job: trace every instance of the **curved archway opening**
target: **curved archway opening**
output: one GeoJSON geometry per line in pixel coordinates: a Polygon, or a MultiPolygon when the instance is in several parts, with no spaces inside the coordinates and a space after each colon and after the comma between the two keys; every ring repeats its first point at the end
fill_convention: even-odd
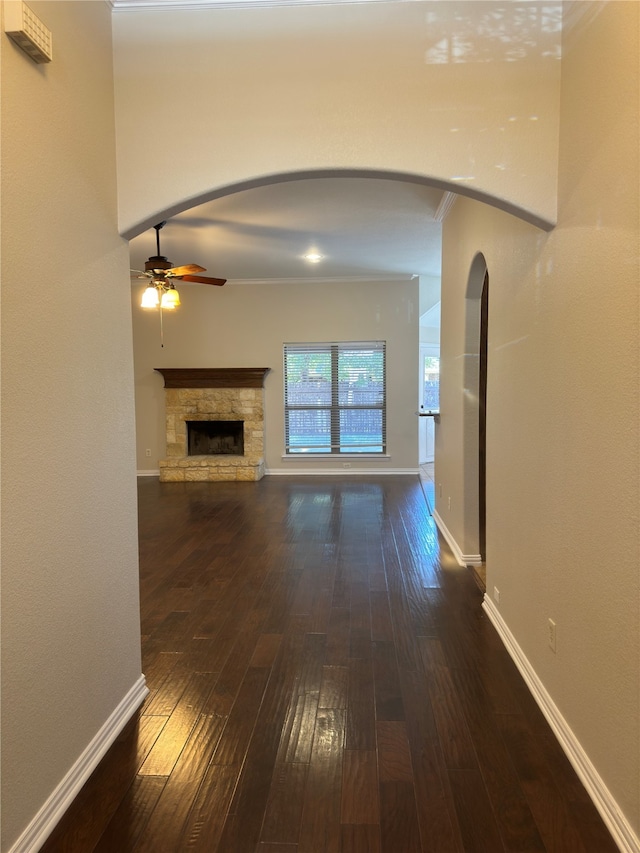
{"type": "Polygon", "coordinates": [[[123,229],[121,233],[125,239],[130,240],[150,228],[159,221],[170,218],[200,205],[248,190],[291,182],[306,180],[319,180],[329,178],[366,178],[393,181],[431,188],[447,193],[465,196],[485,203],[509,213],[546,231],[552,230],[555,223],[543,218],[531,211],[506,198],[495,196],[466,184],[411,172],[394,171],[372,168],[345,169],[327,168],[314,169],[259,175],[231,184],[219,186],[211,186],[196,195],[181,199],[154,211],[133,225],[123,229]]]}
{"type": "Polygon", "coordinates": [[[483,565],[486,560],[486,447],[488,351],[489,285],[488,267],[483,253],[477,253],[470,267],[467,283],[465,303],[465,350],[463,426],[464,468],[464,493],[466,552],[473,556],[469,562],[475,565],[483,565]]]}
{"type": "MultiPolygon", "coordinates": [[[[297,172],[286,175],[283,180],[227,189],[204,202],[171,215],[168,210],[155,214],[153,218],[167,223],[162,232],[162,253],[176,265],[196,263],[207,268],[212,275],[229,279],[252,280],[308,278],[373,277],[440,275],[442,221],[454,196],[449,191],[399,175],[377,172],[306,177],[297,172]],[[313,252],[322,261],[312,266],[302,260],[313,252]]],[[[152,227],[130,239],[131,267],[141,270],[155,243],[152,227]]]]}

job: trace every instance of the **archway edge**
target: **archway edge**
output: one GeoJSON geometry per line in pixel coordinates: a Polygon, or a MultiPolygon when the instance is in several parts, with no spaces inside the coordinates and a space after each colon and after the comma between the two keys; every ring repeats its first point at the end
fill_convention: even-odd
{"type": "Polygon", "coordinates": [[[428,186],[483,202],[519,218],[547,232],[553,229],[557,222],[548,220],[512,202],[468,185],[431,176],[407,172],[369,168],[326,168],[280,172],[251,177],[234,183],[212,187],[201,193],[180,200],[160,210],[156,210],[134,224],[122,228],[121,234],[125,239],[129,240],[146,231],[160,221],[204,203],[247,190],[281,183],[301,180],[331,178],[374,178],[380,180],[394,180],[428,186]]]}
{"type": "Polygon", "coordinates": [[[466,299],[481,299],[485,275],[488,271],[488,267],[486,259],[483,253],[478,251],[474,257],[469,270],[467,280],[466,299]]]}
{"type": "Polygon", "coordinates": [[[464,301],[464,350],[465,354],[463,379],[464,387],[462,419],[463,434],[462,439],[464,464],[463,469],[464,484],[463,491],[463,542],[468,565],[479,565],[483,562],[484,534],[481,530],[485,511],[485,473],[481,470],[485,464],[485,449],[481,445],[481,394],[482,298],[484,285],[488,272],[488,263],[482,251],[477,251],[469,267],[464,301]]]}

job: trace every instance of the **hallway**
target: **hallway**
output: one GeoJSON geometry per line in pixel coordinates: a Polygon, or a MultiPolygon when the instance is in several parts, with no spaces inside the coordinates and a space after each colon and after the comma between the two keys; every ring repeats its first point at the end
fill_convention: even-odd
{"type": "Polygon", "coordinates": [[[436,531],[418,477],[271,477],[256,483],[161,484],[154,478],[139,479],[140,558],[143,667],[150,693],[139,715],[112,747],[44,848],[45,853],[183,853],[382,853],[540,851],[607,853],[617,849],[481,608],[482,594],[470,570],[459,568],[436,531]]]}

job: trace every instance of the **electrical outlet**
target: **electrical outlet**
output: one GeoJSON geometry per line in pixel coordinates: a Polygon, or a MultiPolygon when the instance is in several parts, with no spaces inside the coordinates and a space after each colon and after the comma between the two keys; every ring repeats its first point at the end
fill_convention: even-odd
{"type": "Polygon", "coordinates": [[[556,624],[550,617],[548,620],[548,642],[549,646],[554,653],[556,652],[556,624]]]}
{"type": "Polygon", "coordinates": [[[500,593],[499,589],[495,586],[494,585],[493,595],[495,602],[499,604],[500,602],[500,593]]]}
{"type": "Polygon", "coordinates": [[[145,452],[145,456],[148,457],[152,456],[151,455],[151,449],[149,448],[147,448],[145,452]]]}
{"type": "Polygon", "coordinates": [[[351,467],[351,463],[347,462],[344,462],[343,464],[343,468],[346,469],[350,469],[351,467]]]}
{"type": "Polygon", "coordinates": [[[451,507],[451,498],[449,495],[448,500],[448,508],[450,511],[451,507]]]}

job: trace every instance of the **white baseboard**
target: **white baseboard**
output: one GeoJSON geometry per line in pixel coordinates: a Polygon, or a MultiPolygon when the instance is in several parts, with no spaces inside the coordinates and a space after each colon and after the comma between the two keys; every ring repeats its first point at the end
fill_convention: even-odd
{"type": "Polygon", "coordinates": [[[297,476],[301,475],[338,476],[344,477],[366,475],[384,476],[389,475],[414,476],[418,476],[419,472],[417,468],[404,469],[372,468],[353,468],[347,469],[334,467],[325,469],[311,468],[301,468],[292,465],[291,467],[271,469],[265,470],[265,476],[297,476]]]}
{"type": "Polygon", "coordinates": [[[480,554],[464,554],[461,550],[456,541],[435,509],[434,508],[432,516],[438,528],[447,542],[460,566],[478,566],[482,565],[482,559],[480,554]]]}
{"type": "Polygon", "coordinates": [[[622,812],[575,735],[557,707],[519,645],[490,597],[485,593],[483,604],[484,609],[521,674],[567,757],[571,763],[617,845],[622,853],[640,853],[640,840],[622,812]]]}
{"type": "MultiPolygon", "coordinates": [[[[337,469],[334,468],[323,470],[315,468],[299,468],[290,467],[265,470],[265,476],[292,476],[307,475],[330,476],[378,475],[408,475],[417,476],[420,470],[416,468],[404,469],[399,469],[357,468],[345,469],[341,468],[337,469]]],[[[137,470],[137,477],[159,477],[161,472],[159,470],[137,470]]]]}
{"type": "Polygon", "coordinates": [[[138,708],[148,693],[144,676],[142,675],[131,688],[44,804],[12,847],[8,853],[37,853],[49,836],[95,768],[138,708]]]}

